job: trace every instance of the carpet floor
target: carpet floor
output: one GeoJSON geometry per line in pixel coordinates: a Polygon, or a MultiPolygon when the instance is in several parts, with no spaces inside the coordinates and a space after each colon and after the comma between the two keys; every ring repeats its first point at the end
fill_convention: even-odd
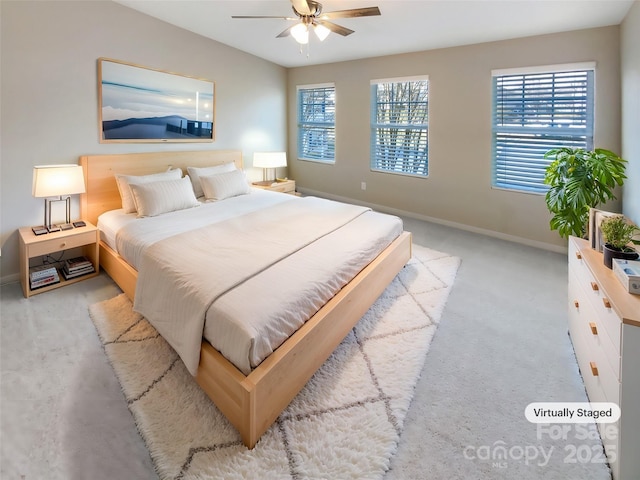
{"type": "MultiPolygon", "coordinates": [[[[597,455],[577,461],[568,456],[572,447],[595,452],[603,446],[598,436],[585,438],[573,430],[562,436],[540,431],[524,417],[524,408],[533,401],[588,401],[567,330],[567,256],[442,225],[404,217],[405,230],[412,232],[414,244],[449,253],[463,259],[420,374],[397,448],[383,480],[612,480],[608,467],[597,455]],[[507,447],[514,455],[499,463],[486,456],[486,450],[497,446],[507,447]],[[550,460],[519,458],[520,449],[553,450],[550,460]]],[[[87,312],[90,305],[116,297],[122,292],[103,271],[97,277],[25,299],[18,282],[0,284],[0,478],[14,480],[112,480],[116,479],[159,480],[148,450],[137,429],[121,389],[87,312]]]]}
{"type": "Polygon", "coordinates": [[[237,478],[381,478],[390,466],[428,349],[458,269],[459,259],[431,249],[414,245],[414,256],[316,374],[265,434],[253,450],[248,450],[241,442],[238,434],[198,386],[175,353],[146,320],[132,310],[130,302],[124,294],[90,306],[90,313],[108,358],[120,382],[129,408],[149,450],[157,472],[162,479],[237,478]]]}

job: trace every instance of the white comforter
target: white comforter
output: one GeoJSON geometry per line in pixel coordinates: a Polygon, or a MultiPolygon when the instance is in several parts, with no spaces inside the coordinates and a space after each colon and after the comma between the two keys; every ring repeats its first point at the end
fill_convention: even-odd
{"type": "Polygon", "coordinates": [[[139,270],[138,290],[136,294],[136,307],[178,351],[192,374],[197,370],[202,336],[246,375],[256,367],[402,232],[402,222],[396,217],[373,212],[366,209],[313,198],[301,198],[261,191],[167,216],[132,220],[118,216],[115,223],[119,230],[112,240],[120,246],[119,252],[139,270]],[[307,204],[320,205],[321,219],[311,219],[307,204]],[[218,224],[218,227],[197,227],[205,224],[218,224]],[[201,250],[200,256],[189,256],[197,249],[201,250]],[[214,260],[213,251],[223,253],[214,260]],[[239,238],[247,240],[242,247],[239,238]],[[193,229],[193,234],[182,234],[193,229]],[[232,229],[224,232],[225,225],[232,229]],[[153,264],[148,270],[146,262],[153,264]]]}
{"type": "MultiPolygon", "coordinates": [[[[165,239],[145,249],[137,282],[134,309],[146,317],[179,354],[190,372],[195,375],[197,371],[206,312],[215,300],[230,290],[322,237],[328,235],[370,209],[362,207],[309,197],[295,201],[287,202],[165,239]]],[[[274,286],[264,285],[270,290],[274,286]]]]}

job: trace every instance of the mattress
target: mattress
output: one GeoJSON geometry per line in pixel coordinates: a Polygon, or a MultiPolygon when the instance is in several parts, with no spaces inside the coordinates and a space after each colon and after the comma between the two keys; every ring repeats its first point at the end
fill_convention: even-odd
{"type": "MultiPolygon", "coordinates": [[[[266,358],[396,238],[402,231],[402,221],[397,217],[367,210],[339,228],[321,236],[314,241],[248,278],[213,301],[206,311],[201,335],[241,371],[246,375],[266,358]]],[[[183,233],[253,213],[261,214],[280,204],[300,201],[298,197],[255,189],[251,194],[211,203],[204,203],[198,207],[155,217],[139,219],[121,212],[108,212],[102,215],[98,223],[104,240],[134,267],[139,270],[146,249],[160,241],[183,233]]],[[[161,325],[155,326],[176,349],[194,375],[198,363],[182,354],[179,340],[175,346],[163,331],[161,325]]],[[[153,313],[146,317],[154,325],[153,313]]],[[[212,238],[211,248],[216,248],[216,241],[212,238]]],[[[292,225],[287,224],[286,230],[291,231],[292,225]]]]}

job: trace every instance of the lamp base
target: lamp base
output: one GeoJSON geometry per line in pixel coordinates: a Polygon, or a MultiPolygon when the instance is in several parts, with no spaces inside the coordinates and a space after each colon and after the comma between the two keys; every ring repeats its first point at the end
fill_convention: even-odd
{"type": "Polygon", "coordinates": [[[32,227],[32,230],[35,235],[41,235],[46,234],[49,232],[47,228],[44,226],[38,226],[36,227],[32,227]]]}
{"type": "Polygon", "coordinates": [[[74,225],[70,223],[60,224],[59,226],[62,231],[70,230],[74,228],[74,225]]]}
{"type": "Polygon", "coordinates": [[[60,226],[56,225],[52,225],[48,227],[47,228],[49,233],[51,233],[61,231],[61,230],[60,226]]]}

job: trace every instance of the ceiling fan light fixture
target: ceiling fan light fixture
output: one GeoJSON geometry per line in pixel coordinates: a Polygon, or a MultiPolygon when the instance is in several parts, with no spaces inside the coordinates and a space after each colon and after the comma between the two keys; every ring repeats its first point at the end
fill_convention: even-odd
{"type": "Polygon", "coordinates": [[[318,39],[322,42],[332,33],[345,37],[353,33],[353,30],[332,22],[333,19],[366,17],[371,16],[378,16],[381,14],[378,7],[355,8],[324,13],[322,4],[316,0],[290,0],[295,17],[258,15],[232,16],[234,18],[254,19],[258,18],[292,20],[298,20],[299,23],[289,26],[278,34],[275,38],[283,38],[292,35],[296,42],[301,45],[309,45],[309,29],[313,30],[318,39]]]}
{"type": "Polygon", "coordinates": [[[329,29],[323,25],[319,24],[315,24],[317,25],[314,25],[314,31],[316,35],[320,41],[324,41],[328,36],[330,33],[330,29],[329,29]]]}
{"type": "Polygon", "coordinates": [[[291,28],[290,33],[299,44],[307,44],[309,41],[309,33],[307,25],[303,23],[300,23],[291,28]]]}

